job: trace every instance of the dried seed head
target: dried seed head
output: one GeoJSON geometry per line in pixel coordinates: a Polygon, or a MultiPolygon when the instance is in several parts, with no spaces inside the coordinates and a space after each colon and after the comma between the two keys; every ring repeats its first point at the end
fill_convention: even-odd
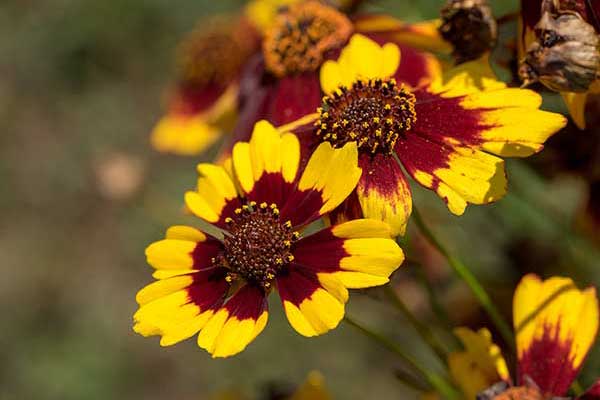
{"type": "Polygon", "coordinates": [[[453,54],[458,64],[471,60],[479,58],[487,51],[494,47],[497,37],[497,24],[492,14],[491,9],[486,0],[448,0],[446,5],[441,9],[442,24],[438,30],[444,39],[452,44],[454,48],[453,54]]]}
{"type": "Polygon", "coordinates": [[[600,69],[600,39],[593,26],[586,22],[578,13],[571,11],[562,11],[558,12],[553,8],[545,8],[542,17],[535,28],[536,40],[530,44],[519,68],[519,74],[525,85],[539,81],[551,90],[562,92],[586,92],[594,81],[599,77],[600,69]]]}

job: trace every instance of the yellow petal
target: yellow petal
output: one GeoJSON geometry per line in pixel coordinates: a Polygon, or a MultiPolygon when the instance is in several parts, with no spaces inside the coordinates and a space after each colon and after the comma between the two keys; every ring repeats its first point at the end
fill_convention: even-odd
{"type": "Polygon", "coordinates": [[[213,144],[220,136],[220,131],[216,128],[206,123],[204,115],[196,115],[192,116],[175,114],[168,114],[159,121],[155,127],[151,135],[151,141],[152,145],[157,151],[185,155],[196,155],[201,153],[213,144]]]}
{"type": "Polygon", "coordinates": [[[466,399],[476,398],[478,393],[501,380],[508,380],[509,376],[507,366],[498,346],[492,342],[491,333],[486,329],[481,329],[475,332],[467,328],[457,328],[454,332],[463,344],[465,350],[452,353],[448,356],[448,361],[451,375],[453,379],[459,386],[464,394],[466,399]]]}
{"type": "Polygon", "coordinates": [[[156,269],[192,269],[194,262],[191,254],[196,246],[195,242],[184,240],[172,240],[168,239],[156,242],[147,247],[146,252],[147,262],[156,269]]]}
{"type": "Polygon", "coordinates": [[[566,93],[561,93],[562,97],[573,120],[577,127],[581,129],[586,129],[585,113],[585,109],[588,93],[582,93],[564,92],[566,93]]]}
{"type": "Polygon", "coordinates": [[[320,210],[321,215],[326,213],[332,210],[336,207],[354,190],[361,174],[361,170],[358,166],[358,150],[355,142],[348,143],[342,149],[335,149],[327,142],[323,142],[313,153],[300,179],[298,186],[299,190],[307,190],[314,189],[322,192],[324,203],[320,210]]]}

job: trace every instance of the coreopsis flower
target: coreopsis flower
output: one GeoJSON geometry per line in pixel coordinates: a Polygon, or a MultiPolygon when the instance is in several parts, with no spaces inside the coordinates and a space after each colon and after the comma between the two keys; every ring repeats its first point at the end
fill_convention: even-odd
{"type": "Polygon", "coordinates": [[[575,123],[581,128],[585,128],[585,106],[588,95],[600,93],[600,0],[585,1],[581,0],[522,0],[519,48],[519,55],[521,59],[519,74],[525,85],[539,81],[550,89],[561,93],[564,100],[575,123]]]}
{"type": "Polygon", "coordinates": [[[391,237],[389,227],[380,221],[364,219],[353,220],[308,234],[302,229],[340,204],[354,188],[361,174],[357,165],[358,151],[354,142],[335,150],[328,142],[318,147],[304,168],[300,168],[300,145],[296,136],[290,133],[281,134],[265,120],[256,125],[250,142],[240,142],[235,145],[228,167],[200,163],[197,190],[186,193],[185,200],[190,212],[224,232],[222,239],[187,225],[168,228],[165,239],[152,244],[146,250],[148,263],[156,269],[154,277],[158,280],[139,291],[137,298],[140,308],[134,315],[135,331],[145,336],[161,335],[161,345],[171,345],[198,333],[198,345],[216,357],[226,357],[242,351],[264,328],[268,317],[267,296],[275,290],[279,293],[287,317],[294,330],[305,336],[320,335],[336,327],[344,315],[344,305],[348,299],[348,288],[361,288],[385,284],[390,274],[403,262],[403,252],[391,237]]]}
{"type": "Polygon", "coordinates": [[[463,394],[465,399],[475,399],[478,393],[499,381],[509,381],[510,379],[508,368],[500,349],[492,340],[491,333],[485,328],[480,329],[476,332],[468,328],[461,327],[454,330],[454,334],[459,338],[465,350],[452,352],[448,357],[448,364],[451,376],[453,380],[458,386],[463,394]]]}
{"type": "MultiPolygon", "coordinates": [[[[325,61],[336,58],[353,33],[359,31],[369,35],[371,31],[373,38],[385,37],[387,30],[395,31],[396,27],[388,24],[389,20],[384,17],[375,17],[355,23],[344,13],[332,6],[320,1],[310,0],[290,5],[279,13],[270,28],[266,30],[262,42],[262,58],[254,60],[247,68],[242,79],[240,98],[240,115],[232,141],[247,140],[256,121],[264,118],[279,126],[293,121],[313,111],[320,104],[322,95],[319,83],[319,70],[325,61]]],[[[441,69],[439,62],[432,54],[417,50],[406,44],[398,37],[399,46],[403,49],[405,56],[399,68],[402,73],[402,81],[414,86],[438,73],[441,69]]],[[[413,40],[419,36],[426,39],[427,34],[419,35],[419,30],[413,30],[410,36],[413,40]]]]}
{"type": "Polygon", "coordinates": [[[427,85],[412,89],[395,81],[401,56],[398,46],[391,43],[381,46],[362,35],[355,35],[336,61],[329,61],[321,68],[321,85],[325,95],[312,123],[294,127],[307,154],[320,143],[329,142],[335,148],[356,142],[359,152],[359,164],[363,171],[355,192],[334,215],[334,220],[363,216],[388,222],[394,234],[403,234],[412,209],[411,190],[401,166],[420,184],[436,192],[446,203],[452,213],[462,215],[468,204],[485,204],[500,199],[505,193],[507,184],[502,156],[525,157],[542,149],[545,140],[565,125],[566,121],[562,115],[539,110],[542,98],[533,91],[511,88],[475,69],[486,65],[479,62],[465,63],[427,85]]]}
{"type": "Polygon", "coordinates": [[[151,137],[151,143],[157,151],[185,155],[195,155],[202,152],[214,143],[221,135],[220,124],[224,123],[235,112],[240,74],[245,64],[258,49],[259,33],[247,18],[240,16],[200,21],[197,27],[179,45],[177,57],[177,78],[168,96],[167,114],[161,118],[154,128],[151,137]]]}
{"type": "MultiPolygon", "coordinates": [[[[494,344],[489,339],[489,334],[486,334],[485,346],[465,342],[469,355],[474,361],[473,368],[463,368],[466,364],[460,364],[458,369],[451,363],[452,375],[462,388],[464,383],[468,388],[465,392],[465,399],[473,399],[472,390],[487,384],[489,388],[482,390],[476,398],[483,400],[536,399],[534,400],[565,398],[571,385],[576,378],[591,347],[596,339],[599,319],[598,302],[595,288],[591,287],[583,290],[578,289],[570,278],[554,277],[544,280],[533,274],[529,274],[522,278],[515,292],[513,302],[513,320],[516,337],[518,366],[513,382],[508,375],[506,365],[494,344]],[[495,364],[497,373],[492,370],[495,364]],[[481,373],[483,369],[487,370],[486,374],[481,373]]],[[[600,378],[590,389],[576,399],[600,399],[600,378]]],[[[468,334],[473,339],[476,333],[472,332],[468,334]]]]}

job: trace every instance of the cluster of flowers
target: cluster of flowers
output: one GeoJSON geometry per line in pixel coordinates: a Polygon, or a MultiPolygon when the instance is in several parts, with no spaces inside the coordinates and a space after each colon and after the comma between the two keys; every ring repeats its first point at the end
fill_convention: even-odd
{"type": "MultiPolygon", "coordinates": [[[[336,327],[343,318],[349,290],[384,285],[405,258],[395,238],[404,234],[413,206],[408,177],[439,195],[453,214],[462,215],[468,204],[486,204],[500,199],[508,190],[503,157],[526,157],[542,150],[544,142],[567,124],[563,115],[540,110],[542,97],[533,90],[511,87],[496,78],[489,65],[488,54],[496,39],[497,28],[487,4],[476,0],[448,1],[442,19],[409,25],[385,15],[358,15],[350,12],[361,2],[257,0],[248,5],[243,15],[204,23],[180,45],[179,81],[171,93],[168,114],[160,120],[151,137],[158,151],[195,155],[204,151],[229,131],[216,164],[199,163],[197,188],[184,194],[187,210],[212,226],[204,231],[186,225],[168,228],[165,239],[151,244],[145,252],[156,281],[139,291],[134,330],[144,336],[161,335],[161,345],[171,345],[197,334],[198,345],[216,357],[228,357],[243,351],[263,330],[268,320],[268,295],[277,291],[291,326],[303,336],[321,335],[336,327]],[[436,56],[443,53],[456,57],[454,67],[436,56]]],[[[462,327],[455,333],[465,344],[465,351],[451,354],[448,360],[454,381],[467,398],[547,398],[566,394],[597,334],[598,305],[594,288],[579,291],[570,279],[554,277],[544,281],[530,274],[521,281],[513,300],[518,368],[514,381],[488,330],[474,332],[462,327]]],[[[596,15],[600,8],[584,1],[527,1],[523,2],[521,44],[522,63],[519,73],[528,85],[535,80],[563,94],[575,121],[582,126],[584,97],[598,87],[598,29],[596,15]]],[[[581,398],[600,398],[600,382],[581,398]]]]}

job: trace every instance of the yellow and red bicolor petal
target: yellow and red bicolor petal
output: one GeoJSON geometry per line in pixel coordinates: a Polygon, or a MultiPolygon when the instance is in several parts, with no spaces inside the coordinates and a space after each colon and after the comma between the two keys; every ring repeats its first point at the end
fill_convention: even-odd
{"type": "Polygon", "coordinates": [[[307,224],[334,209],[345,200],[354,189],[361,175],[361,170],[358,166],[358,151],[356,143],[352,142],[339,149],[334,148],[327,142],[319,145],[310,158],[300,178],[296,189],[282,204],[281,216],[282,220],[290,220],[294,226],[307,224]]]}
{"type": "Polygon", "coordinates": [[[334,277],[325,277],[323,284],[315,273],[296,263],[291,263],[287,269],[277,276],[277,287],[288,321],[297,332],[304,336],[310,337],[323,334],[336,327],[344,316],[344,305],[348,297],[347,290],[341,282],[334,277]]]}
{"type": "Polygon", "coordinates": [[[436,192],[447,204],[450,211],[457,215],[462,215],[468,203],[477,204],[485,204],[498,200],[506,193],[507,183],[503,160],[494,156],[472,148],[460,146],[451,146],[437,142],[415,131],[410,131],[404,140],[398,141],[395,150],[402,163],[410,175],[420,184],[436,192]]]}
{"type": "Polygon", "coordinates": [[[247,198],[261,202],[275,203],[279,206],[283,205],[285,199],[293,189],[299,167],[300,157],[300,146],[297,137],[290,133],[282,134],[267,121],[259,121],[255,126],[250,142],[239,142],[234,146],[232,155],[233,167],[236,178],[247,198]]]}
{"type": "Polygon", "coordinates": [[[167,232],[166,239],[159,241],[153,243],[147,247],[145,253],[149,264],[156,269],[155,278],[160,279],[210,268],[212,264],[212,258],[216,257],[222,250],[222,245],[220,241],[194,228],[183,226],[173,226],[167,232]]]}
{"type": "Polygon", "coordinates": [[[452,50],[452,46],[441,37],[438,29],[441,24],[441,20],[437,19],[413,23],[407,23],[385,14],[373,14],[371,15],[360,15],[355,20],[355,30],[366,35],[376,35],[389,42],[393,42],[402,45],[409,46],[415,49],[438,53],[450,54],[452,50]]]}
{"type": "Polygon", "coordinates": [[[205,270],[159,280],[138,291],[136,299],[141,308],[134,314],[134,331],[144,336],[161,335],[160,345],[165,346],[174,344],[192,336],[202,329],[216,311],[222,305],[229,287],[225,279],[226,271],[222,268],[211,268],[205,270]]]}
{"type": "Polygon", "coordinates": [[[335,225],[357,219],[363,219],[364,215],[356,191],[353,191],[342,203],[328,214],[323,217],[327,225],[335,225]]]}
{"type": "Polygon", "coordinates": [[[540,95],[531,90],[514,88],[506,88],[505,84],[495,79],[487,61],[481,60],[463,64],[433,82],[426,89],[415,92],[416,100],[415,108],[417,119],[414,129],[439,141],[451,144],[460,144],[480,148],[498,155],[514,157],[525,157],[541,150],[546,139],[564,127],[567,121],[562,115],[540,110],[542,99],[540,95]]]}
{"type": "Polygon", "coordinates": [[[327,276],[336,277],[346,288],[362,288],[380,285],[387,283],[390,275],[402,264],[404,257],[402,250],[392,238],[389,225],[380,221],[369,219],[358,219],[330,227],[300,240],[296,245],[294,252],[295,262],[316,274],[321,278],[327,276]]]}
{"type": "Polygon", "coordinates": [[[487,329],[483,328],[476,332],[464,327],[461,327],[454,330],[455,335],[459,338],[464,347],[464,350],[451,353],[448,357],[449,370],[453,380],[457,383],[466,399],[475,399],[480,392],[501,380],[509,381],[510,378],[507,365],[501,353],[500,349],[492,340],[491,334],[487,329]]]}
{"type": "Polygon", "coordinates": [[[585,393],[577,398],[579,400],[596,400],[600,399],[600,379],[598,379],[585,393]]]}
{"type": "Polygon", "coordinates": [[[247,284],[237,291],[210,319],[205,325],[198,336],[198,345],[209,352],[215,358],[232,356],[244,350],[250,342],[254,340],[262,331],[266,325],[268,317],[268,306],[266,296],[263,290],[257,287],[247,284]]]}
{"type": "Polygon", "coordinates": [[[185,195],[185,202],[187,207],[193,214],[206,221],[221,227],[225,226],[225,218],[233,213],[236,208],[240,206],[240,201],[237,188],[229,172],[225,166],[204,163],[197,166],[197,170],[199,174],[196,191],[188,191],[185,195]]]}
{"type": "Polygon", "coordinates": [[[215,122],[222,116],[234,109],[237,92],[237,84],[227,86],[210,85],[201,88],[185,87],[178,88],[170,103],[169,109],[166,115],[161,118],[155,126],[151,135],[151,142],[154,148],[158,151],[183,155],[195,155],[199,154],[216,142],[222,136],[219,128],[215,126],[215,122]]]}
{"type": "Polygon", "coordinates": [[[396,160],[391,155],[383,154],[378,154],[374,156],[367,154],[361,154],[359,158],[359,165],[362,169],[363,173],[357,185],[356,192],[364,217],[382,221],[390,225],[392,236],[404,235],[407,223],[412,210],[412,199],[410,187],[405,176],[396,160]]]}
{"type": "Polygon", "coordinates": [[[522,279],[515,292],[513,302],[513,314],[517,345],[518,367],[518,383],[522,384],[528,376],[540,387],[542,393],[561,397],[565,394],[581,368],[582,364],[597,336],[599,316],[597,295],[594,287],[579,290],[570,278],[556,277],[544,280],[531,273],[522,279]]]}

